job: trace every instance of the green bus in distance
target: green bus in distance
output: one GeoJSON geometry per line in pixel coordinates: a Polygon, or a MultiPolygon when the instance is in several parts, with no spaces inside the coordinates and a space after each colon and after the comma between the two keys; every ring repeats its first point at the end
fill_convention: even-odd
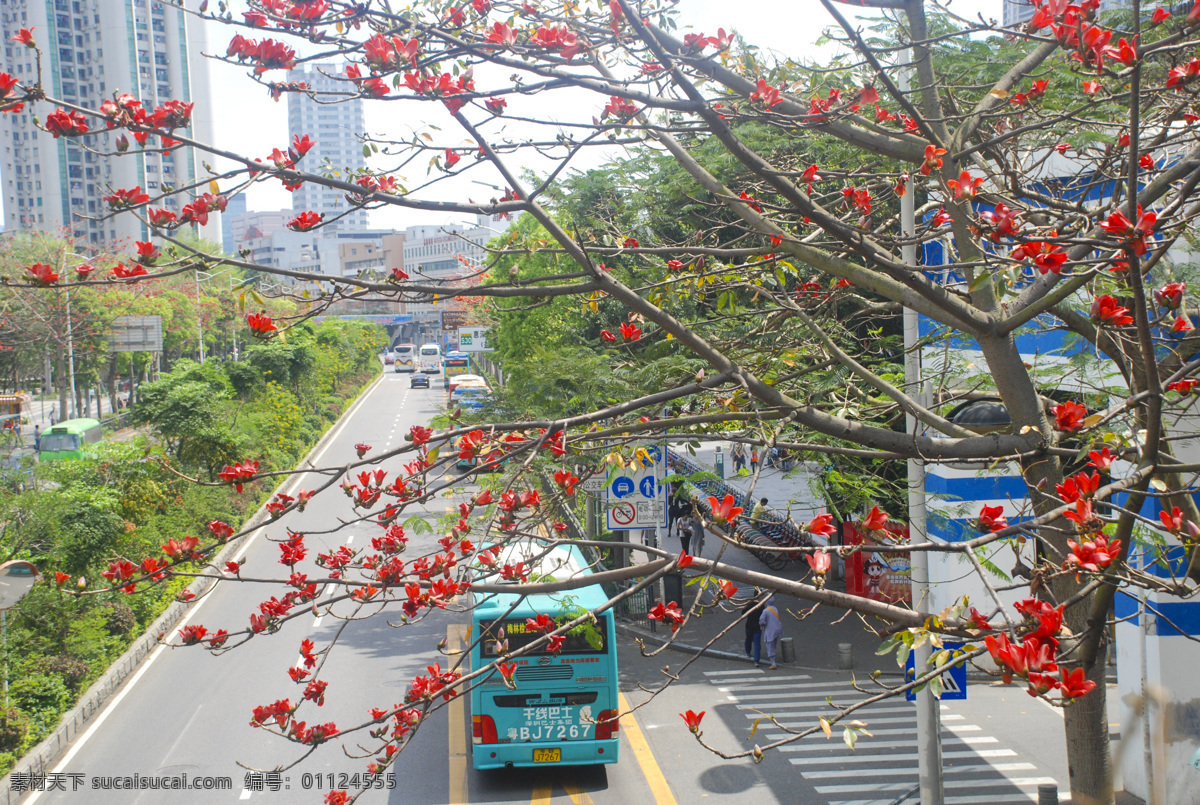
{"type": "Polygon", "coordinates": [[[53,461],[83,458],[83,447],[100,442],[103,438],[101,424],[97,419],[80,418],[59,422],[41,434],[38,455],[40,461],[53,461]]]}

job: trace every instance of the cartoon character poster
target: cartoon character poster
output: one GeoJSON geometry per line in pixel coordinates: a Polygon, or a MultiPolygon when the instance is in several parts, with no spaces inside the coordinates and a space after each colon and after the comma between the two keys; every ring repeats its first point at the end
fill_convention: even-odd
{"type": "MultiPolygon", "coordinates": [[[[846,559],[846,588],[848,593],[880,601],[911,603],[911,565],[908,554],[876,552],[856,552],[846,559]]],[[[866,536],[851,523],[843,523],[843,543],[848,546],[860,544],[875,545],[880,544],[875,540],[866,536]]],[[[888,536],[899,541],[907,539],[907,526],[894,526],[889,523],[887,527],[888,536]]]]}

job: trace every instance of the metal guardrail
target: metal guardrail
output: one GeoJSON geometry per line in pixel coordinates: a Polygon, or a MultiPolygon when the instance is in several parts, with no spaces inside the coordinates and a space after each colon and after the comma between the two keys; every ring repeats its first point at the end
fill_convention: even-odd
{"type": "MultiPolygon", "coordinates": [[[[780,521],[751,523],[748,518],[739,521],[735,529],[736,535],[747,544],[747,548],[772,569],[781,570],[791,561],[799,560],[801,555],[770,550],[781,547],[805,547],[814,545],[808,535],[789,522],[780,521]]],[[[710,478],[689,482],[706,494],[717,497],[732,496],[736,505],[749,512],[750,507],[743,492],[719,479],[710,478]]],[[[668,449],[668,469],[681,474],[692,475],[710,471],[693,461],[668,449]]],[[[696,503],[711,516],[710,506],[702,496],[696,503]]]]}

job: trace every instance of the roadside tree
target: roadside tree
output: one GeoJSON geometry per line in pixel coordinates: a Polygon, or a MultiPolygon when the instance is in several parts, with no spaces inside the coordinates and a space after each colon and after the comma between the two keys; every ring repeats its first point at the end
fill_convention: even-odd
{"type": "MultiPolygon", "coordinates": [[[[3,102],[33,104],[56,136],[77,137],[107,124],[155,147],[205,148],[228,162],[171,213],[157,196],[114,205],[145,219],[165,243],[224,209],[224,199],[256,183],[319,184],[342,193],[353,205],[523,216],[504,271],[479,284],[428,281],[398,271],[338,279],[229,259],[223,262],[287,279],[324,283],[294,319],[246,310],[249,335],[269,339],[334,302],[369,293],[417,304],[463,295],[494,300],[498,314],[567,300],[575,338],[590,337],[589,355],[626,379],[617,399],[590,392],[584,406],[563,392],[562,413],[477,428],[414,429],[409,446],[347,466],[343,488],[384,528],[444,486],[429,469],[457,460],[442,444],[464,437],[473,456],[511,455],[511,491],[527,491],[533,455],[568,466],[599,454],[624,463],[639,440],[686,428],[715,433],[748,428],[758,442],[812,455],[989,465],[1018,461],[1029,492],[1028,518],[1016,524],[982,511],[975,539],[866,548],[950,553],[974,560],[979,549],[1034,540],[1040,560],[1019,613],[991,600],[982,614],[957,606],[935,618],[776,578],[766,584],[804,599],[858,609],[911,638],[926,631],[987,640],[1001,671],[1029,680],[1032,691],[1064,702],[1073,802],[1113,802],[1103,679],[1109,617],[1118,587],[1144,587],[1190,599],[1200,583],[1194,474],[1184,443],[1200,365],[1185,260],[1197,204],[1197,5],[1185,14],[1132,2],[1130,11],[1099,15],[1097,0],[1041,0],[1031,23],[1010,31],[932,11],[921,0],[855,0],[881,13],[878,30],[864,31],[826,0],[845,54],[822,66],[773,60],[726,31],[680,33],[671,3],[541,4],[477,1],[465,4],[418,3],[408,10],[319,2],[254,3],[250,12],[203,11],[233,27],[226,55],[273,95],[307,91],[278,72],[303,62],[346,59],[346,94],[411,108],[407,119],[425,121],[417,136],[372,136],[365,145],[392,165],[345,177],[306,162],[308,138],[281,144],[272,155],[235,155],[190,138],[186,104],[148,109],[126,95],[89,110],[41,96],[49,87],[20,81],[3,102]],[[876,313],[894,316],[902,305],[931,322],[925,345],[974,346],[988,370],[968,388],[947,373],[927,396],[898,378],[895,331],[871,323],[876,313]],[[1067,331],[1117,378],[1066,397],[1021,352],[1017,337],[1032,327],[1067,331]],[[946,418],[951,403],[993,387],[1012,420],[1011,432],[981,436],[946,418]],[[1134,571],[1126,560],[1137,539],[1176,549],[1160,576],[1134,571]],[[579,162],[607,159],[630,173],[610,182],[567,179],[579,162]],[[404,477],[375,485],[357,474],[393,454],[412,458],[404,477]],[[461,176],[501,185],[497,199],[471,202],[461,176]],[[595,199],[569,221],[564,186],[595,199]],[[1167,510],[1159,523],[1138,514],[1151,497],[1167,510]],[[638,181],[647,203],[625,201],[638,181]],[[408,175],[429,163],[429,179],[408,175]]],[[[439,555],[389,576],[371,551],[354,553],[336,577],[346,590],[324,606],[366,601],[428,613],[470,585],[483,594],[504,588],[459,529],[451,526],[439,555]]],[[[488,544],[530,534],[551,508],[512,497],[466,507],[463,516],[485,514],[488,544]]],[[[235,636],[187,633],[186,640],[224,651],[309,610],[306,592],[292,590],[235,636]]],[[[184,266],[214,269],[220,260],[196,253],[81,283],[146,282],[184,266]]],[[[395,761],[408,736],[377,732],[395,710],[381,710],[378,719],[344,730],[347,741],[375,739],[383,767],[395,761]]],[[[472,685],[482,672],[454,667],[413,687],[472,685]]],[[[219,475],[238,490],[257,478],[258,466],[234,461],[219,475]]],[[[295,708],[275,715],[281,736],[302,743],[313,735],[292,729],[295,708]]],[[[154,584],[156,577],[113,563],[120,585],[154,584]]],[[[745,585],[738,569],[696,559],[694,566],[745,585]]],[[[328,224],[307,210],[290,225],[305,230],[328,224]]],[[[417,696],[422,715],[438,708],[439,696],[417,696]]],[[[862,523],[885,540],[877,508],[862,523]]],[[[31,272],[28,287],[64,285],[31,272]]],[[[733,515],[713,505],[717,525],[733,515]]],[[[655,570],[675,560],[657,554],[655,570]]]]}

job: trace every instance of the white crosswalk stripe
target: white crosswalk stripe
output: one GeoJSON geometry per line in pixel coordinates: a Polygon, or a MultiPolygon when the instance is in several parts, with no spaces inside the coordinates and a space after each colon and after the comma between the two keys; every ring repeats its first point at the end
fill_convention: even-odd
{"type": "MultiPolygon", "coordinates": [[[[851,715],[866,722],[871,736],[860,735],[854,751],[840,739],[841,726],[835,723],[833,739],[827,740],[820,733],[777,749],[830,805],[886,805],[913,786],[919,776],[914,707],[909,703],[890,699],[851,715]]],[[[831,717],[839,712],[831,703],[844,707],[869,697],[845,681],[815,680],[808,675],[769,675],[759,668],[705,673],[708,681],[746,721],[746,726],[756,725],[762,743],[782,741],[817,726],[819,716],[831,717]]],[[[959,714],[945,712],[949,706],[941,704],[945,799],[946,805],[998,805],[1036,802],[1038,785],[1060,782],[1042,774],[1035,757],[1029,762],[959,714]]]]}

